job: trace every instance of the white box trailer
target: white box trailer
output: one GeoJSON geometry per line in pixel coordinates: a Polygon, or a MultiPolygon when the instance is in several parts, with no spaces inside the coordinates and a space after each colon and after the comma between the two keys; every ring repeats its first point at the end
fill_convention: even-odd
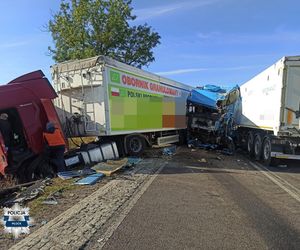
{"type": "Polygon", "coordinates": [[[186,129],[186,100],[191,91],[192,87],[145,71],[125,64],[104,56],[97,57],[60,63],[51,67],[53,85],[58,95],[55,105],[66,133],[68,137],[89,136],[107,137],[112,136],[117,137],[125,146],[125,151],[131,153],[140,153],[146,143],[151,144],[155,142],[159,144],[176,142],[179,138],[179,131],[186,129]]]}
{"type": "Polygon", "coordinates": [[[250,155],[254,155],[256,159],[262,159],[266,164],[277,163],[276,159],[300,159],[300,129],[299,125],[300,105],[300,56],[284,57],[270,67],[247,82],[240,86],[240,100],[237,105],[234,119],[238,134],[239,140],[247,143],[247,149],[250,155]]]}

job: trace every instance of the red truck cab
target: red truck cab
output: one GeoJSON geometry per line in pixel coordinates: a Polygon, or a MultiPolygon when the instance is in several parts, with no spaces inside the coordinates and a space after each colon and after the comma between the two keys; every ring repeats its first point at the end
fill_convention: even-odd
{"type": "Polygon", "coordinates": [[[19,77],[5,85],[0,85],[0,115],[5,112],[8,116],[8,120],[10,124],[12,132],[11,139],[11,145],[8,149],[4,142],[2,134],[0,137],[0,174],[4,175],[8,173],[12,173],[19,172],[21,167],[22,169],[21,173],[25,171],[23,161],[31,157],[35,157],[43,153],[44,149],[43,132],[48,121],[50,121],[54,123],[57,128],[61,129],[61,125],[52,101],[57,95],[50,83],[43,73],[43,72],[39,70],[19,77]]]}

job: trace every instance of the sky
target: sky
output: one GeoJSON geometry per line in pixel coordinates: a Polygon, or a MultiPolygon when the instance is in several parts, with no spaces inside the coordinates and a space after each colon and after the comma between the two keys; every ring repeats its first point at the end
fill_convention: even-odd
{"type": "MultiPolygon", "coordinates": [[[[190,0],[184,1],[174,0],[132,0],[133,13],[138,17],[131,25],[148,24],[161,35],[161,44],[154,49],[155,61],[143,69],[180,82],[194,86],[213,84],[228,87],[244,83],[284,56],[291,55],[300,55],[300,1],[294,0],[190,0]]],[[[12,0],[0,2],[0,56],[1,54],[0,65],[1,72],[0,83],[4,84],[21,75],[39,69],[41,69],[50,80],[50,67],[54,62],[48,52],[48,46],[53,46],[51,34],[46,31],[46,26],[53,13],[58,12],[60,0],[12,0]]]]}

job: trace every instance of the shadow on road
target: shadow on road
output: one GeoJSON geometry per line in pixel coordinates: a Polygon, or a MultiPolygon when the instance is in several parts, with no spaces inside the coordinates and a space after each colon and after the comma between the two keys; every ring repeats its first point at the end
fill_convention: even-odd
{"type": "MultiPolygon", "coordinates": [[[[250,159],[246,153],[242,151],[238,151],[233,156],[224,155],[217,151],[210,151],[199,149],[192,149],[185,147],[179,147],[176,152],[176,154],[170,157],[161,156],[157,157],[169,162],[169,167],[164,169],[161,174],[196,173],[234,173],[239,174],[239,171],[258,171],[249,162],[253,162],[254,164],[262,166],[261,163],[257,162],[252,159],[250,159]],[[168,168],[172,167],[172,166],[176,168],[176,171],[168,171],[168,168]]],[[[274,167],[271,166],[265,167],[268,170],[275,173],[285,173],[300,174],[300,161],[291,160],[289,161],[286,160],[281,162],[281,165],[274,167]]]]}

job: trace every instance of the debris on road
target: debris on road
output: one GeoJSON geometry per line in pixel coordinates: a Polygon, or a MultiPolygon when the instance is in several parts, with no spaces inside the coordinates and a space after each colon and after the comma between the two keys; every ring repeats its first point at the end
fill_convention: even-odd
{"type": "Polygon", "coordinates": [[[51,196],[52,197],[49,197],[43,201],[42,200],[42,204],[49,205],[57,205],[58,203],[57,199],[55,197],[51,196]]]}
{"type": "Polygon", "coordinates": [[[32,200],[40,195],[44,193],[44,190],[46,186],[51,184],[51,180],[48,178],[44,180],[41,180],[37,182],[31,186],[27,188],[16,196],[16,197],[5,202],[5,205],[11,205],[15,203],[23,203],[27,201],[32,200]]]}
{"type": "Polygon", "coordinates": [[[77,185],[92,185],[94,184],[105,176],[103,173],[96,173],[98,174],[94,174],[86,177],[74,183],[77,185]]]}
{"type": "Polygon", "coordinates": [[[287,168],[289,166],[285,165],[282,164],[277,166],[280,168],[287,168]]]}
{"type": "Polygon", "coordinates": [[[176,152],[176,147],[174,144],[173,146],[165,147],[163,150],[163,155],[171,156],[175,154],[176,152]]]}
{"type": "Polygon", "coordinates": [[[209,150],[214,150],[218,148],[218,145],[217,144],[203,143],[197,139],[191,139],[193,140],[189,140],[188,145],[189,148],[193,148],[209,150]]]}
{"type": "Polygon", "coordinates": [[[114,173],[126,166],[128,162],[128,160],[129,159],[125,158],[121,160],[114,160],[116,161],[110,160],[106,161],[108,162],[99,163],[92,167],[92,169],[96,171],[98,173],[102,173],[107,176],[111,176],[114,173]]]}
{"type": "Polygon", "coordinates": [[[44,220],[41,222],[41,225],[44,225],[48,223],[48,221],[44,220]]]}
{"type": "Polygon", "coordinates": [[[56,199],[61,198],[62,198],[62,194],[63,190],[62,188],[60,189],[59,189],[54,192],[53,192],[50,194],[48,196],[45,200],[42,201],[42,204],[51,205],[56,205],[58,204],[58,200],[56,199]]]}
{"type": "Polygon", "coordinates": [[[69,171],[59,172],[57,173],[58,177],[64,180],[73,178],[85,176],[93,174],[97,173],[96,172],[95,170],[89,168],[85,168],[81,170],[77,170],[69,171]]]}
{"type": "Polygon", "coordinates": [[[220,152],[225,155],[232,156],[234,152],[231,150],[227,148],[225,149],[224,149],[221,151],[220,152]]]}
{"type": "Polygon", "coordinates": [[[141,158],[133,157],[129,157],[127,158],[128,160],[127,165],[129,166],[133,166],[139,163],[139,161],[140,163],[142,159],[141,158]]]}

